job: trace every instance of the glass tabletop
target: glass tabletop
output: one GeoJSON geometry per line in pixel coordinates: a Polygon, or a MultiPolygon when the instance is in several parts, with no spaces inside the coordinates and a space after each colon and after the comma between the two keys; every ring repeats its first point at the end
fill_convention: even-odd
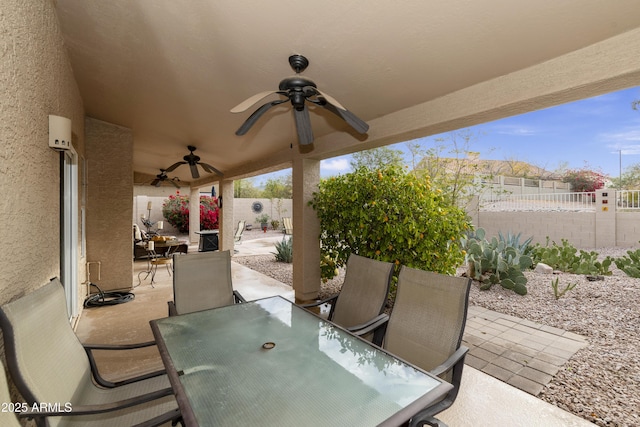
{"type": "Polygon", "coordinates": [[[173,381],[177,378],[199,425],[332,426],[344,425],[357,426],[392,425],[401,423],[397,418],[384,422],[402,410],[403,421],[447,392],[450,385],[402,361],[280,297],[272,297],[257,301],[152,321],[154,332],[165,361],[173,370],[173,381]]]}

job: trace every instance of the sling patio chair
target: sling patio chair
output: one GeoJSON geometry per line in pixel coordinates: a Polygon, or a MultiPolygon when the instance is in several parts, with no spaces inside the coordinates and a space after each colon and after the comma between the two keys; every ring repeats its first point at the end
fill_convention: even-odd
{"type": "Polygon", "coordinates": [[[420,412],[410,420],[410,427],[426,425],[444,427],[444,423],[433,417],[453,404],[459,390],[465,358],[468,348],[461,345],[466,320],[471,279],[451,276],[410,268],[403,266],[398,277],[396,298],[390,316],[381,315],[374,324],[356,333],[361,335],[375,329],[374,342],[391,353],[451,383],[454,387],[439,403],[420,412]]]}
{"type": "Polygon", "coordinates": [[[173,264],[174,268],[173,281],[174,300],[168,302],[170,316],[220,307],[237,303],[247,302],[239,292],[233,290],[231,272],[231,263],[230,250],[213,252],[201,252],[184,255],[175,255],[173,264]]]}
{"type": "Polygon", "coordinates": [[[238,226],[235,232],[234,237],[234,243],[240,244],[243,233],[244,229],[245,231],[246,222],[245,220],[241,220],[238,222],[238,226]]]}
{"type": "Polygon", "coordinates": [[[60,403],[61,408],[49,407],[35,414],[25,414],[26,417],[34,417],[38,426],[134,426],[156,426],[180,420],[180,414],[167,377],[162,370],[115,382],[107,381],[98,374],[92,350],[128,350],[156,344],[152,342],[124,346],[106,345],[82,345],[69,324],[64,289],[57,277],[47,284],[24,296],[0,307],[0,325],[4,338],[6,359],[11,378],[29,407],[43,403],[60,403]]]}
{"type": "Polygon", "coordinates": [[[282,218],[283,224],[283,228],[285,235],[292,235],[293,233],[293,227],[292,218],[290,217],[284,217],[282,218]]]}
{"type": "Polygon", "coordinates": [[[332,296],[317,302],[302,305],[305,309],[331,303],[331,307],[327,319],[351,331],[361,329],[383,312],[386,304],[392,275],[394,268],[394,264],[367,258],[352,253],[347,261],[345,278],[340,292],[332,296]]]}

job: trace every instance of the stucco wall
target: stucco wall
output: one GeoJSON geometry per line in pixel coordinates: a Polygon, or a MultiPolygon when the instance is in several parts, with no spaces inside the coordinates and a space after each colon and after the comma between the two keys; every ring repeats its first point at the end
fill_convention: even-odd
{"type": "Polygon", "coordinates": [[[130,289],[132,285],[133,266],[132,259],[132,247],[133,241],[131,220],[133,212],[132,202],[133,194],[133,134],[131,130],[98,120],[87,118],[85,123],[88,183],[87,221],[87,262],[100,262],[101,270],[101,279],[95,281],[102,290],[130,289]]]}
{"type": "MultiPolygon", "coordinates": [[[[0,194],[2,220],[0,224],[0,240],[4,245],[4,260],[0,265],[0,303],[6,302],[45,284],[51,277],[60,275],[59,228],[60,154],[48,148],[48,114],[54,114],[72,119],[73,145],[82,156],[84,135],[83,106],[64,47],[52,1],[0,0],[0,85],[3,99],[0,103],[0,194]]],[[[82,268],[78,277],[84,277],[82,268]]]]}

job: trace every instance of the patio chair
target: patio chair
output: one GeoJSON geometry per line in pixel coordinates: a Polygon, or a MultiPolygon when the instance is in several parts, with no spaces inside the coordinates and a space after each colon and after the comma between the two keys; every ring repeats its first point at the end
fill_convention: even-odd
{"type": "Polygon", "coordinates": [[[57,277],[42,287],[20,298],[0,307],[0,325],[4,338],[6,359],[10,374],[18,390],[29,406],[50,403],[45,410],[23,416],[35,418],[38,426],[90,425],[95,426],[136,425],[157,426],[180,418],[173,392],[163,370],[116,382],[107,381],[99,375],[92,353],[93,349],[110,350],[131,349],[156,344],[152,342],[137,345],[115,346],[104,346],[82,345],[70,325],[66,307],[64,289],[57,277]],[[54,407],[54,403],[59,403],[61,407],[54,407]]]}
{"type": "Polygon", "coordinates": [[[382,313],[386,304],[394,265],[390,263],[367,258],[351,253],[347,262],[345,278],[340,292],[323,300],[310,304],[304,304],[303,307],[308,308],[331,303],[331,307],[327,319],[349,330],[354,331],[360,329],[382,313]]]}
{"type": "Polygon", "coordinates": [[[444,275],[403,266],[398,278],[396,299],[390,316],[381,315],[377,322],[357,333],[367,333],[369,329],[377,330],[374,342],[381,343],[384,349],[445,380],[455,386],[444,399],[435,405],[420,412],[410,421],[410,426],[420,426],[426,424],[432,426],[446,426],[442,422],[433,417],[453,404],[459,390],[467,347],[461,345],[466,320],[471,279],[444,275]]]}
{"type": "Polygon", "coordinates": [[[189,313],[238,303],[247,302],[240,293],[232,289],[230,250],[214,252],[202,252],[186,255],[174,255],[174,267],[173,282],[174,300],[168,302],[170,316],[189,313]]]}
{"type": "Polygon", "coordinates": [[[292,218],[290,217],[284,217],[282,218],[283,224],[283,229],[285,234],[288,235],[292,235],[293,233],[293,227],[292,218]]]}
{"type": "Polygon", "coordinates": [[[245,231],[246,222],[245,220],[241,220],[238,222],[238,226],[235,232],[234,237],[234,243],[239,244],[241,243],[241,239],[243,234],[244,229],[245,231]]]}

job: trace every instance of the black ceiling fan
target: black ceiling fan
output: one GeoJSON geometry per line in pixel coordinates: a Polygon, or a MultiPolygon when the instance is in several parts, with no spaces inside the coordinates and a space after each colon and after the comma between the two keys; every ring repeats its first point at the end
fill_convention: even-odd
{"type": "Polygon", "coordinates": [[[309,66],[309,61],[303,55],[291,55],[288,62],[297,75],[282,80],[279,85],[279,90],[262,92],[254,95],[230,110],[234,113],[243,112],[260,100],[274,93],[286,97],[286,99],[280,99],[263,104],[246,120],[236,132],[236,135],[244,135],[266,111],[277,105],[290,101],[293,106],[294,117],[300,145],[310,145],[314,139],[308,110],[306,102],[312,103],[328,110],[342,119],[360,134],[366,134],[369,128],[368,124],[353,114],[332,97],[318,89],[314,81],[298,75],[309,66]]]}
{"type": "Polygon", "coordinates": [[[161,173],[157,175],[155,179],[151,182],[151,185],[158,187],[160,186],[162,182],[167,181],[177,188],[180,188],[180,185],[176,182],[180,179],[176,177],[172,178],[169,178],[166,173],[166,170],[162,169],[160,169],[161,173]]]}
{"type": "Polygon", "coordinates": [[[197,165],[200,165],[205,172],[210,173],[215,173],[222,177],[223,173],[214,167],[206,163],[200,161],[200,157],[193,153],[197,148],[191,145],[187,147],[189,149],[190,153],[184,156],[182,161],[177,162],[167,168],[165,172],[170,172],[174,170],[181,165],[188,164],[190,167],[192,178],[196,179],[200,177],[197,165]]]}

